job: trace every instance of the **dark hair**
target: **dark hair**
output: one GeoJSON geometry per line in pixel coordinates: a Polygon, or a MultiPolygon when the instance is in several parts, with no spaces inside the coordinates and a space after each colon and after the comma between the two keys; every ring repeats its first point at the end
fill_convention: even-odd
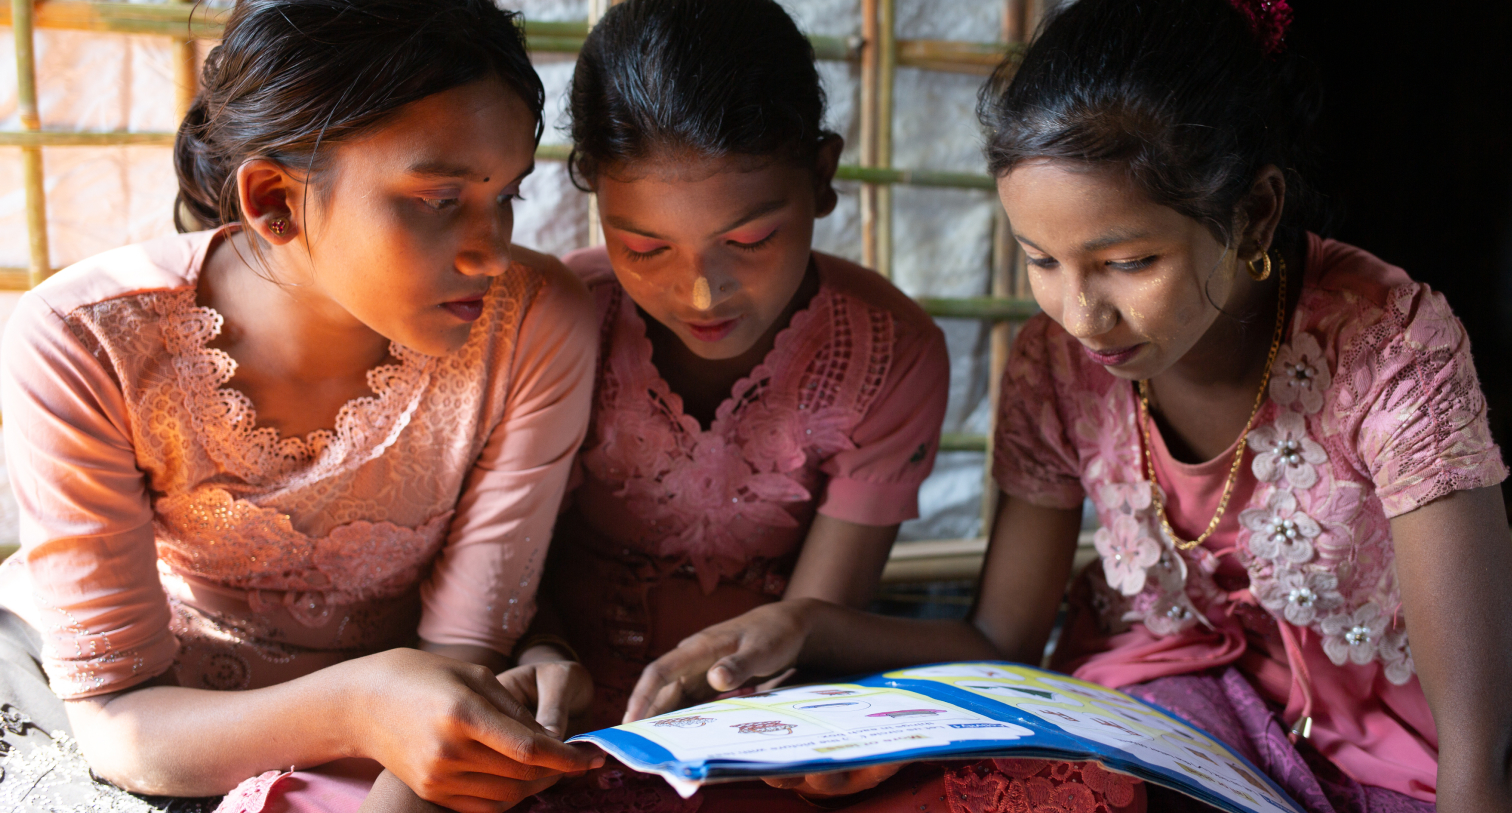
{"type": "Polygon", "coordinates": [[[630,0],[609,10],[590,33],[578,57],[570,92],[570,132],[574,147],[569,166],[575,184],[586,190],[604,165],[645,158],[659,150],[685,150],[703,156],[786,154],[798,161],[811,160],[827,132],[821,127],[826,101],[816,69],[813,47],[782,7],[773,0],[630,0]]]}
{"type": "Polygon", "coordinates": [[[1321,91],[1308,62],[1290,54],[1268,55],[1242,15],[1225,0],[1077,0],[1048,19],[1017,69],[1006,61],[980,93],[978,114],[988,131],[986,154],[990,172],[1000,178],[1026,159],[1040,158],[1125,167],[1131,180],[1155,201],[1203,223],[1223,244],[1231,243],[1234,214],[1263,166],[1275,165],[1286,174],[1287,192],[1281,229],[1288,241],[1320,214],[1319,200],[1305,181],[1313,150],[1311,132],[1321,107],[1321,91]]]}
{"type": "Polygon", "coordinates": [[[203,69],[201,89],[179,129],[173,150],[179,190],[174,222],[181,232],[187,230],[179,215],[185,210],[204,227],[240,220],[235,172],[249,158],[266,157],[316,177],[324,166],[322,146],[352,139],[370,131],[406,104],[493,74],[518,93],[535,116],[535,135],[539,141],[545,91],[529,60],[516,14],[498,9],[491,0],[238,0],[220,44],[210,51],[203,69]]]}

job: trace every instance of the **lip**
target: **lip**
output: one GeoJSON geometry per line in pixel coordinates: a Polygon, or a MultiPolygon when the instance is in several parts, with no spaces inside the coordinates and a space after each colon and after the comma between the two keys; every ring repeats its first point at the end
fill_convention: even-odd
{"type": "Polygon", "coordinates": [[[695,339],[707,343],[718,342],[729,335],[740,321],[739,317],[713,322],[684,322],[685,326],[695,339]]]}
{"type": "Polygon", "coordinates": [[[472,322],[481,317],[483,310],[483,299],[481,295],[473,298],[456,300],[443,303],[439,306],[464,322],[472,322]]]}
{"type": "Polygon", "coordinates": [[[1145,344],[1141,343],[1121,348],[1111,348],[1104,350],[1099,350],[1083,345],[1084,352],[1095,362],[1106,367],[1118,367],[1130,361],[1141,351],[1145,344]]]}

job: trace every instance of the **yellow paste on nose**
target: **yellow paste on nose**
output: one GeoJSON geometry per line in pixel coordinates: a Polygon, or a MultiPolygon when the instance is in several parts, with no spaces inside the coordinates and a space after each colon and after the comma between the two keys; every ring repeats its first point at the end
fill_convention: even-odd
{"type": "Polygon", "coordinates": [[[699,310],[706,310],[711,306],[712,302],[710,287],[708,281],[705,277],[701,276],[695,280],[692,293],[693,299],[692,303],[695,308],[699,310]]]}

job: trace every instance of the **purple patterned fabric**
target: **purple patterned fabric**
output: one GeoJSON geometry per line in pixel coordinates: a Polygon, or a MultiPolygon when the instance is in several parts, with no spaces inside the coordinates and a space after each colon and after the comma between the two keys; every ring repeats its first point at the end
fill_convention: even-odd
{"type": "MultiPolygon", "coordinates": [[[[1212,673],[1169,677],[1125,687],[1121,690],[1166,709],[1213,735],[1260,768],[1310,813],[1430,813],[1436,810],[1436,803],[1417,800],[1391,790],[1359,784],[1303,740],[1294,746],[1277,716],[1238,670],[1230,667],[1218,675],[1212,673]]],[[[1206,813],[1214,808],[1151,784],[1149,788],[1149,809],[1177,813],[1206,813]]]]}

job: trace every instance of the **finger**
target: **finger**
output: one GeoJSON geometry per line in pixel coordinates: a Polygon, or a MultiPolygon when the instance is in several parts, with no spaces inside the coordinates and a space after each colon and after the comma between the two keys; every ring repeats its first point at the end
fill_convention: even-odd
{"type": "Polygon", "coordinates": [[[836,795],[846,792],[852,783],[854,773],[846,771],[812,774],[805,777],[805,783],[816,793],[828,795],[836,795]]]}
{"type": "Polygon", "coordinates": [[[728,653],[721,651],[713,651],[707,636],[696,635],[685,640],[676,648],[660,657],[642,671],[626,708],[626,723],[660,713],[656,708],[661,707],[667,687],[678,683],[683,677],[703,674],[718,657],[728,653]]]}
{"type": "Polygon", "coordinates": [[[799,787],[804,784],[805,780],[804,776],[784,776],[780,777],[762,777],[762,781],[772,787],[782,789],[791,789],[799,787]]]}
{"type": "Polygon", "coordinates": [[[480,719],[468,721],[471,732],[478,743],[521,765],[538,767],[557,773],[591,769],[602,764],[603,754],[594,748],[565,744],[539,726],[533,718],[527,718],[528,727],[520,721],[486,709],[478,715],[480,719]]]}
{"type": "Polygon", "coordinates": [[[709,685],[718,691],[731,691],[744,685],[750,680],[775,674],[792,666],[779,641],[774,641],[766,636],[753,634],[742,637],[736,650],[720,658],[708,669],[707,678],[709,685]]]}
{"type": "Polygon", "coordinates": [[[437,803],[460,812],[464,806],[469,808],[490,811],[508,810],[518,803],[551,787],[563,778],[561,774],[530,781],[522,781],[490,776],[485,774],[467,774],[459,777],[458,791],[437,803]]]}
{"type": "Polygon", "coordinates": [[[567,729],[569,712],[567,707],[568,675],[567,670],[551,668],[538,668],[536,672],[535,691],[537,696],[536,711],[536,721],[543,728],[558,739],[563,739],[567,729]]]}

